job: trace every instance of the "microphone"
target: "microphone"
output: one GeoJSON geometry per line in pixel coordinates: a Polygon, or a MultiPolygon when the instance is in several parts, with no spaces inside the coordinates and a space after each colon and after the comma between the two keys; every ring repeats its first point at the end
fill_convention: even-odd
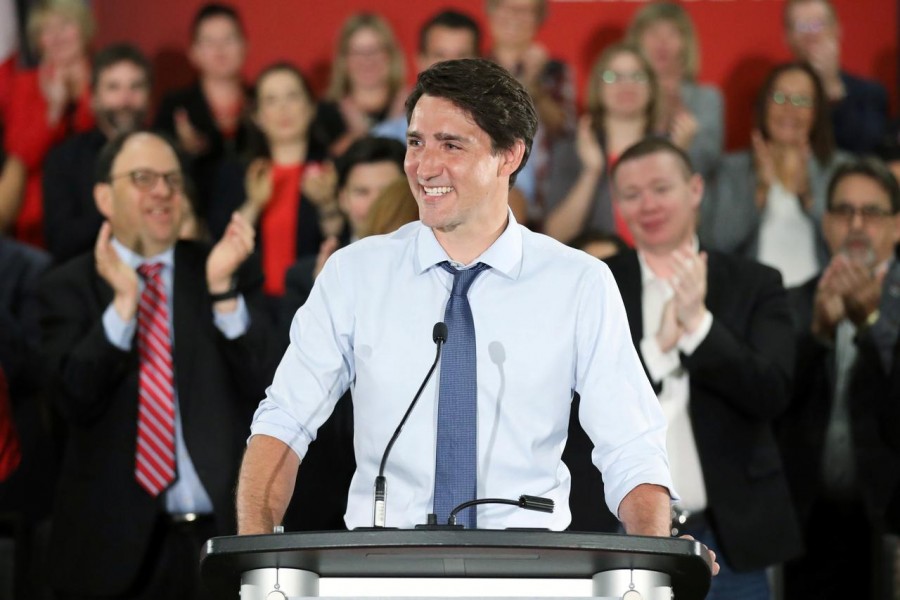
{"type": "Polygon", "coordinates": [[[386,516],[386,480],[384,473],[387,458],[403,427],[411,413],[425,387],[432,376],[440,359],[442,347],[448,337],[448,329],[445,323],[437,322],[433,328],[432,338],[436,346],[436,356],[427,374],[387,445],[382,458],[378,474],[375,480],[374,491],[374,510],[373,523],[375,528],[384,528],[386,516]]]}
{"type": "Polygon", "coordinates": [[[456,515],[463,510],[480,504],[503,504],[516,506],[523,509],[549,513],[554,513],[555,503],[552,499],[528,495],[521,495],[518,500],[495,498],[476,499],[464,502],[453,508],[449,515],[446,525],[437,523],[436,515],[432,513],[428,515],[427,523],[423,525],[417,525],[415,529],[460,529],[464,527],[456,523],[456,515]]]}

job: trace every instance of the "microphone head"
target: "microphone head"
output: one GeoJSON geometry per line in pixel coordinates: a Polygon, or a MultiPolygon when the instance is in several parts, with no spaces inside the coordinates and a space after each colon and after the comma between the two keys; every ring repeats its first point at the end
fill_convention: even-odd
{"type": "Polygon", "coordinates": [[[433,328],[433,339],[434,343],[445,343],[447,339],[448,333],[448,328],[444,322],[437,322],[433,328]]]}

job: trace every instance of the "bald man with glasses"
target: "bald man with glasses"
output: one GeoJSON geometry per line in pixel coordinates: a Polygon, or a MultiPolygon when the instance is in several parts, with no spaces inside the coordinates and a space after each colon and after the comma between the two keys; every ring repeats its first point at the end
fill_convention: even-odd
{"type": "Polygon", "coordinates": [[[211,249],[197,242],[177,240],[186,205],[182,165],[170,142],[151,132],[133,132],[114,139],[99,154],[94,195],[98,210],[105,217],[93,251],[75,258],[50,272],[41,286],[42,333],[53,397],[68,425],[68,440],[54,514],[49,565],[51,582],[61,598],[207,598],[199,579],[198,551],[208,537],[234,533],[233,494],[248,421],[273,374],[278,353],[260,305],[262,277],[258,265],[248,260],[254,246],[254,229],[236,214],[221,240],[211,249]]]}

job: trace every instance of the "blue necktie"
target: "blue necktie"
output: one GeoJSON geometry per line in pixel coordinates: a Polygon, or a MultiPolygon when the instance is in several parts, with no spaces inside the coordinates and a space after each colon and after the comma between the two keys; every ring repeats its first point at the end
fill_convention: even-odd
{"type": "MultiPolygon", "coordinates": [[[[470,286],[487,265],[480,263],[469,269],[457,270],[444,261],[440,266],[454,275],[451,293],[445,312],[444,320],[448,328],[447,340],[444,345],[441,365],[437,433],[434,510],[439,523],[446,523],[451,510],[459,504],[476,498],[477,424],[476,417],[477,405],[476,354],[474,322],[467,295],[470,286]]],[[[458,522],[470,529],[476,528],[476,507],[462,511],[458,522]]]]}

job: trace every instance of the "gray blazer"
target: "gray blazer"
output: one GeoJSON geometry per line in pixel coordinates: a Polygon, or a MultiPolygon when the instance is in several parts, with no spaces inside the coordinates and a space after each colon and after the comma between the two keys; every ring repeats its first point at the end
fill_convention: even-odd
{"type": "Polygon", "coordinates": [[[682,82],[680,91],[683,104],[692,113],[698,122],[698,130],[688,152],[695,169],[706,177],[714,171],[722,155],[724,135],[724,102],[720,91],[715,87],[708,85],[703,85],[692,82],[682,82]]]}

